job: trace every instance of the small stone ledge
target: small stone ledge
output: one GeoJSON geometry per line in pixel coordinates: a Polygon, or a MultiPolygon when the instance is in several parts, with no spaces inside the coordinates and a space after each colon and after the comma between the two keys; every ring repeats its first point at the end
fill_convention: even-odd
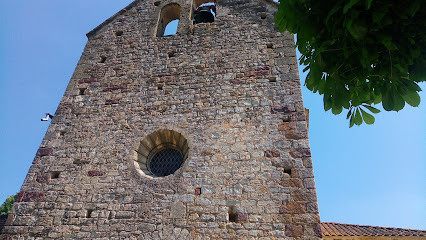
{"type": "Polygon", "coordinates": [[[291,157],[295,158],[310,157],[311,157],[311,152],[309,148],[299,148],[294,150],[293,150],[289,153],[291,157]]]}
{"type": "Polygon", "coordinates": [[[85,79],[80,79],[78,82],[79,84],[90,83],[98,82],[99,80],[96,78],[83,78],[85,79]]]}
{"type": "Polygon", "coordinates": [[[39,157],[48,156],[52,154],[53,150],[52,148],[46,147],[40,147],[37,152],[37,154],[39,157]]]}
{"type": "Polygon", "coordinates": [[[275,149],[271,149],[273,150],[266,150],[264,151],[265,157],[270,158],[276,157],[280,157],[280,153],[279,150],[275,149]]]}
{"type": "Polygon", "coordinates": [[[127,88],[127,86],[125,85],[120,85],[118,86],[113,86],[107,87],[102,89],[103,92],[111,92],[117,90],[126,90],[127,88]]]}
{"type": "Polygon", "coordinates": [[[247,77],[257,77],[266,76],[270,75],[271,71],[271,67],[269,66],[258,66],[260,67],[256,67],[255,70],[244,73],[244,76],[247,77]]]}
{"type": "Polygon", "coordinates": [[[17,194],[16,202],[41,202],[44,200],[45,196],[45,192],[41,191],[29,192],[22,191],[17,194]]]}
{"type": "Polygon", "coordinates": [[[105,105],[111,105],[118,104],[120,101],[120,99],[108,99],[110,100],[106,100],[105,105]]]}
{"type": "Polygon", "coordinates": [[[271,112],[272,114],[281,113],[288,113],[295,112],[296,110],[293,104],[273,104],[275,105],[271,107],[271,112]]]}
{"type": "Polygon", "coordinates": [[[106,173],[105,172],[97,170],[92,170],[87,172],[87,176],[90,177],[102,176],[106,173]]]}

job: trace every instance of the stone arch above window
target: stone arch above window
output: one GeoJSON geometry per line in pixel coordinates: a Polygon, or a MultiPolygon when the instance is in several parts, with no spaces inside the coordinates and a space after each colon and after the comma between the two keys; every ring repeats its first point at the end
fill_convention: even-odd
{"type": "Polygon", "coordinates": [[[152,177],[162,177],[174,174],[177,170],[181,168],[188,156],[189,152],[188,140],[181,134],[173,130],[162,129],[148,135],[141,141],[136,151],[137,155],[134,161],[135,167],[141,174],[152,177]]]}
{"type": "Polygon", "coordinates": [[[157,31],[156,35],[160,37],[160,36],[164,36],[166,27],[169,23],[175,20],[179,20],[180,18],[181,8],[179,4],[175,3],[171,3],[163,7],[160,13],[159,20],[157,26],[157,31]]]}

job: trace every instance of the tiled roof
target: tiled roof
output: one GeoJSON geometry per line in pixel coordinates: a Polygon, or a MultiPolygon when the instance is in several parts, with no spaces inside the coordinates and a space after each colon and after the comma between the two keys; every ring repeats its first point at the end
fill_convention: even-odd
{"type": "Polygon", "coordinates": [[[350,224],[346,224],[327,222],[322,222],[321,227],[322,233],[324,237],[329,236],[426,236],[426,231],[422,230],[415,230],[398,228],[394,228],[373,226],[356,225],[350,224]]]}

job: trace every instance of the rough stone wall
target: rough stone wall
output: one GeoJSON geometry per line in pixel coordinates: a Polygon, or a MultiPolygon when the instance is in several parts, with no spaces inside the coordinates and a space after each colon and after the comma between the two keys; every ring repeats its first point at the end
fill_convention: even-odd
{"type": "Polygon", "coordinates": [[[226,0],[218,3],[217,18],[214,23],[193,25],[189,19],[192,3],[188,1],[173,1],[181,4],[181,19],[177,35],[165,37],[154,37],[161,8],[170,2],[139,1],[89,34],[89,40],[18,196],[9,225],[4,228],[0,239],[263,239],[320,239],[321,234],[313,171],[295,53],[293,36],[287,33],[278,33],[273,26],[275,3],[244,0],[226,0]],[[143,138],[160,129],[174,130],[185,136],[190,146],[189,156],[182,168],[172,175],[161,178],[150,178],[139,173],[134,167],[135,151],[143,138]]]}
{"type": "Polygon", "coordinates": [[[7,215],[0,215],[0,233],[1,233],[3,228],[5,224],[7,219],[7,215]]]}

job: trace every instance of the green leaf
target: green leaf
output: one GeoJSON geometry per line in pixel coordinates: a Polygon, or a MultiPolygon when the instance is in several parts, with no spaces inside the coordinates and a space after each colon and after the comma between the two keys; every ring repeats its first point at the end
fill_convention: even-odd
{"type": "Polygon", "coordinates": [[[355,124],[355,118],[353,112],[350,119],[350,125],[349,126],[350,128],[354,126],[353,125],[355,124]]]}
{"type": "Polygon", "coordinates": [[[424,36],[424,21],[421,21],[424,0],[411,0],[403,3],[396,1],[385,1],[361,0],[332,1],[328,4],[316,1],[300,0],[281,0],[276,18],[277,27],[282,31],[286,30],[297,34],[296,44],[301,54],[299,59],[300,63],[306,66],[304,70],[308,73],[304,83],[309,90],[324,96],[324,110],[331,110],[335,114],[341,114],[342,108],[349,109],[347,116],[350,126],[361,124],[358,118],[367,123],[372,123],[373,119],[363,112],[373,115],[381,111],[372,105],[383,103],[383,108],[388,111],[397,111],[403,108],[407,104],[418,107],[420,100],[418,83],[426,80],[426,48],[422,47],[426,44],[426,40],[424,36]]]}
{"type": "Polygon", "coordinates": [[[420,48],[414,48],[414,47],[410,49],[411,56],[412,58],[416,58],[420,56],[421,55],[421,51],[420,48]]]}
{"type": "Polygon", "coordinates": [[[377,10],[372,12],[373,19],[373,23],[377,23],[381,21],[383,17],[387,14],[388,9],[389,8],[381,6],[383,7],[377,9],[377,10]]]}
{"type": "Polygon", "coordinates": [[[422,91],[422,90],[418,85],[417,83],[413,82],[409,82],[407,88],[410,90],[415,91],[419,92],[417,91],[422,91]]]}
{"type": "Polygon", "coordinates": [[[387,91],[384,95],[382,101],[383,108],[387,111],[392,111],[394,108],[394,102],[393,97],[391,93],[391,91],[387,91]]]}
{"type": "Polygon", "coordinates": [[[327,111],[332,108],[332,100],[330,96],[325,94],[324,95],[323,100],[324,106],[324,110],[327,111]]]}
{"type": "Polygon", "coordinates": [[[320,80],[317,86],[317,88],[319,92],[319,94],[324,94],[325,89],[326,85],[326,81],[324,80],[320,80]]]}
{"type": "Polygon", "coordinates": [[[421,100],[419,94],[416,92],[410,92],[402,96],[402,97],[407,103],[413,107],[415,107],[419,106],[421,100]]]}
{"type": "Polygon", "coordinates": [[[407,70],[409,69],[405,68],[399,64],[394,64],[393,66],[397,69],[402,73],[405,73],[409,71],[407,70]]]}
{"type": "Polygon", "coordinates": [[[340,2],[336,4],[328,14],[325,20],[325,21],[327,24],[332,15],[334,15],[340,8],[340,2]]]}
{"type": "Polygon", "coordinates": [[[303,72],[305,72],[309,70],[310,68],[310,66],[306,66],[303,70],[303,72]]]}
{"type": "MultiPolygon", "coordinates": [[[[418,1],[411,1],[411,5],[410,3],[409,6],[406,7],[405,12],[407,12],[410,17],[413,17],[420,8],[421,8],[422,2],[421,0],[416,0],[418,1]]],[[[423,3],[424,5],[424,2],[423,3]]]]}
{"type": "Polygon", "coordinates": [[[367,105],[362,105],[373,113],[378,114],[376,113],[380,113],[380,110],[374,107],[367,105]]]}
{"type": "Polygon", "coordinates": [[[348,110],[348,112],[346,118],[347,119],[349,119],[351,117],[352,113],[352,109],[348,110]]]}
{"type": "Polygon", "coordinates": [[[367,9],[370,9],[372,1],[373,0],[366,0],[366,5],[367,9]]]}
{"type": "Polygon", "coordinates": [[[382,34],[377,34],[376,36],[380,43],[381,42],[387,49],[391,50],[395,50],[398,49],[396,45],[392,42],[392,37],[390,35],[382,34]]]}
{"type": "Polygon", "coordinates": [[[365,123],[370,124],[368,125],[374,124],[375,120],[374,116],[373,116],[362,109],[361,110],[362,116],[365,123]]]}
{"type": "Polygon", "coordinates": [[[359,21],[355,22],[351,23],[353,24],[347,25],[347,28],[351,35],[357,40],[363,39],[366,35],[368,31],[368,28],[365,22],[359,21]]]}
{"type": "Polygon", "coordinates": [[[333,107],[332,109],[332,113],[335,115],[337,115],[341,113],[343,109],[343,107],[341,106],[339,107],[333,107]]]}
{"type": "Polygon", "coordinates": [[[374,96],[373,103],[376,104],[380,104],[378,103],[382,102],[382,95],[380,94],[375,94],[374,96]]]}
{"type": "Polygon", "coordinates": [[[405,105],[405,102],[403,98],[397,91],[393,91],[394,106],[394,110],[397,111],[399,111],[403,109],[405,105]]]}
{"type": "Polygon", "coordinates": [[[368,49],[364,47],[362,47],[361,50],[361,56],[360,61],[363,67],[365,68],[369,67],[369,62],[370,64],[369,57],[368,49]]]}
{"type": "Polygon", "coordinates": [[[343,9],[343,13],[346,14],[347,11],[358,2],[360,1],[358,0],[350,0],[349,3],[346,4],[343,9]]]}
{"type": "Polygon", "coordinates": [[[356,125],[358,125],[358,126],[362,124],[363,121],[362,118],[359,108],[357,108],[356,111],[355,118],[354,120],[356,125]]]}

